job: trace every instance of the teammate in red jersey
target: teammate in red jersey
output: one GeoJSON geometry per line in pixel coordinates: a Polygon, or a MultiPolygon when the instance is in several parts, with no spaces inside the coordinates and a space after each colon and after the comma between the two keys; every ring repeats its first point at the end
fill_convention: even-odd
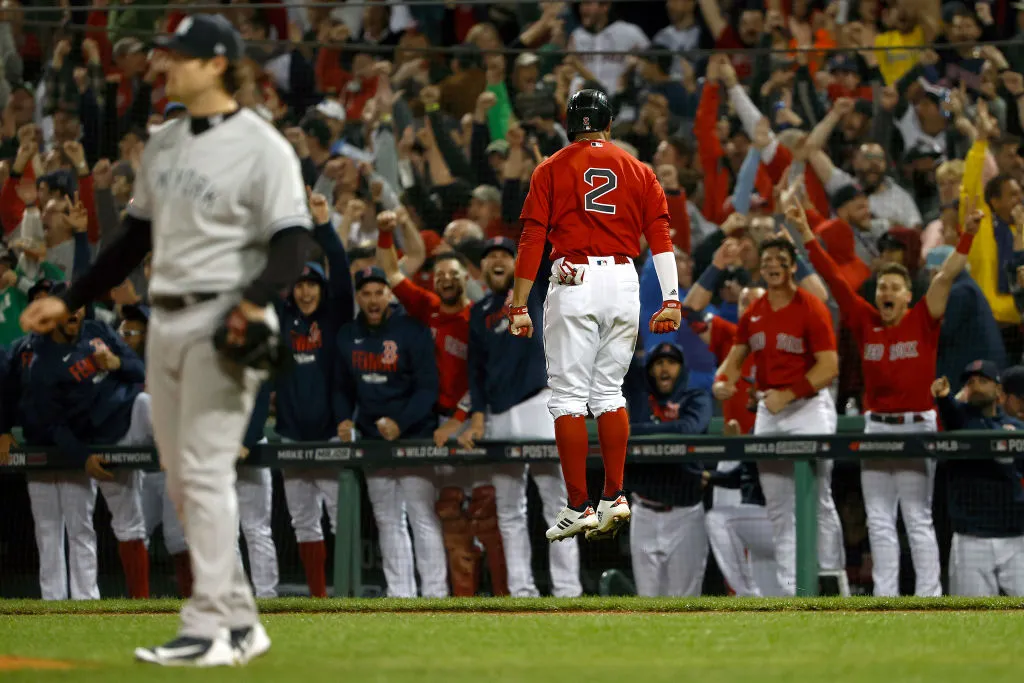
{"type": "Polygon", "coordinates": [[[651,331],[661,333],[677,330],[681,317],[676,266],[669,231],[667,200],[652,170],[610,142],[611,108],[606,96],[597,90],[582,90],[571,97],[567,107],[567,132],[572,143],[539,165],[532,175],[530,190],[520,217],[524,225],[516,264],[512,306],[509,313],[511,334],[530,337],[533,327],[526,305],[547,239],[552,243],[552,272],[544,320],[545,352],[552,395],[548,408],[555,419],[556,439],[569,501],[546,534],[549,541],[561,540],[585,532],[588,537],[612,535],[631,515],[622,485],[629,426],[621,384],[633,356],[639,322],[639,281],[632,261],[640,252],[640,234],[648,240],[663,293],[663,305],[650,320],[651,331]],[[589,449],[585,418],[589,409],[596,417],[605,474],[604,490],[595,516],[586,485],[586,460],[589,449]]]}
{"type": "MultiPolygon", "coordinates": [[[[875,296],[876,309],[859,296],[839,273],[837,265],[817,241],[799,204],[788,206],[786,215],[800,230],[812,263],[825,279],[838,302],[843,321],[861,349],[866,433],[908,433],[937,431],[937,417],[929,385],[921,379],[935,376],[940,328],[953,282],[966,266],[971,245],[984,214],[969,207],[957,250],[950,254],[930,284],[925,297],[910,309],[912,282],[908,271],[899,263],[885,266],[879,270],[875,296]]],[[[879,596],[899,596],[900,545],[897,530],[897,508],[902,512],[911,551],[915,576],[915,594],[919,596],[941,596],[939,553],[932,517],[933,460],[862,460],[861,482],[873,562],[874,595],[879,596]]]]}
{"type": "MultiPolygon", "coordinates": [[[[796,248],[785,238],[764,241],[760,247],[761,275],[767,286],[767,293],[751,305],[739,321],[733,347],[719,371],[712,389],[717,399],[725,401],[734,396],[744,361],[752,355],[757,368],[756,385],[760,396],[754,426],[755,435],[829,434],[835,432],[837,417],[832,397],[826,389],[838,374],[838,359],[831,315],[822,301],[798,287],[794,279],[796,268],[796,248]]],[[[792,461],[765,461],[758,466],[768,517],[772,524],[780,588],[788,594],[795,594],[795,493],[792,461]]],[[[841,571],[844,565],[840,522],[831,494],[831,461],[822,460],[817,463],[819,490],[819,563],[826,571],[841,571]]]]}

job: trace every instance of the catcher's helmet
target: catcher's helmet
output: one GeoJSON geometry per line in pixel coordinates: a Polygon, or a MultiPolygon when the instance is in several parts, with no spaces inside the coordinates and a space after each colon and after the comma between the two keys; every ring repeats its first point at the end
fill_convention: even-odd
{"type": "Polygon", "coordinates": [[[612,110],[606,94],[598,90],[592,89],[577,91],[569,100],[566,113],[567,135],[570,141],[574,141],[577,134],[587,132],[598,132],[606,130],[612,122],[612,110]]]}

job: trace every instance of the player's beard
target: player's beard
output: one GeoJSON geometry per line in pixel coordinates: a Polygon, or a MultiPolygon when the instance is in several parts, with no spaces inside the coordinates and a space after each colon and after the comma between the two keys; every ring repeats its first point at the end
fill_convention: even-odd
{"type": "Polygon", "coordinates": [[[511,272],[506,271],[499,275],[492,272],[487,272],[487,284],[491,291],[499,295],[505,294],[512,287],[514,276],[511,272]]]}
{"type": "Polygon", "coordinates": [[[996,402],[997,398],[995,395],[984,395],[969,391],[967,403],[982,412],[990,407],[996,402]]]}

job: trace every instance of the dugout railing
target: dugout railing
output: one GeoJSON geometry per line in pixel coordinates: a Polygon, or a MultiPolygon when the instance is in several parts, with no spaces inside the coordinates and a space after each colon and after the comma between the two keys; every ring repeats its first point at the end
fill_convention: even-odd
{"type": "MultiPolygon", "coordinates": [[[[1024,453],[1024,434],[1016,438],[1012,432],[966,432],[905,435],[863,435],[861,418],[840,418],[840,431],[834,435],[790,437],[725,437],[713,435],[631,438],[627,462],[636,464],[695,461],[788,459],[794,461],[797,529],[797,595],[812,596],[818,592],[817,530],[817,484],[814,470],[816,461],[823,459],[844,460],[918,458],[988,459],[1024,453]]],[[[247,459],[239,462],[240,467],[303,468],[338,468],[340,481],[337,534],[335,539],[334,592],[336,596],[359,596],[362,583],[362,512],[360,486],[355,470],[368,467],[459,465],[511,462],[549,462],[558,459],[553,442],[485,442],[472,449],[440,447],[425,441],[334,443],[276,443],[272,441],[252,449],[247,459]]],[[[0,473],[78,469],[74,462],[53,448],[23,448],[11,450],[9,461],[0,467],[0,473]]],[[[113,447],[93,450],[107,457],[113,466],[157,470],[157,454],[151,449],[113,447]]],[[[592,441],[591,462],[600,467],[599,448],[592,441]]]]}

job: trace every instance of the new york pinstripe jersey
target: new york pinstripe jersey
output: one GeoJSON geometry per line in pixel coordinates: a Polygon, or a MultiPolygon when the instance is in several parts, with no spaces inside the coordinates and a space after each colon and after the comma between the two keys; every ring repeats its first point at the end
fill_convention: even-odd
{"type": "Polygon", "coordinates": [[[211,117],[209,127],[194,135],[188,118],[171,121],[155,129],[146,145],[128,213],[137,218],[152,221],[153,253],[150,291],[153,296],[177,296],[186,294],[241,291],[266,265],[268,244],[276,231],[293,226],[312,228],[299,161],[289,143],[272,126],[248,109],[226,116],[211,117]]]}

